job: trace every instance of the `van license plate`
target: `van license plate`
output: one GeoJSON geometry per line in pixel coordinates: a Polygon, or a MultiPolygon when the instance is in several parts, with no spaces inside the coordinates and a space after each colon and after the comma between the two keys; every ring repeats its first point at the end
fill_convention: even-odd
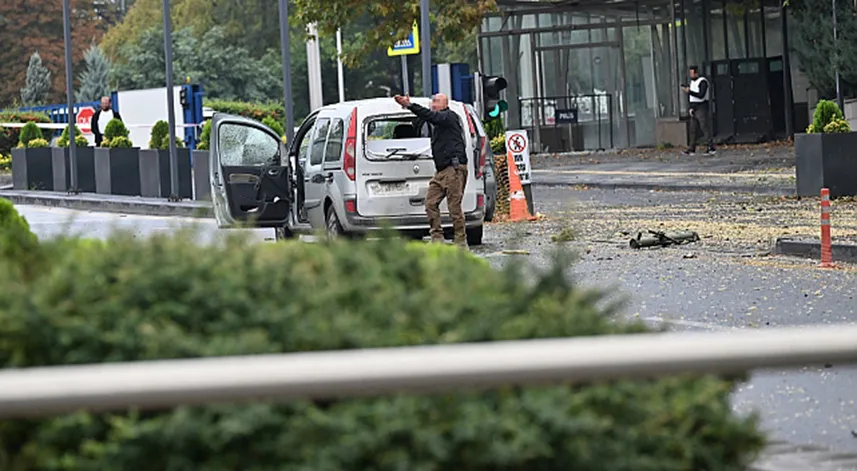
{"type": "Polygon", "coordinates": [[[371,186],[374,194],[379,195],[385,196],[389,195],[393,195],[410,194],[410,188],[409,183],[403,182],[401,183],[376,183],[371,186]]]}

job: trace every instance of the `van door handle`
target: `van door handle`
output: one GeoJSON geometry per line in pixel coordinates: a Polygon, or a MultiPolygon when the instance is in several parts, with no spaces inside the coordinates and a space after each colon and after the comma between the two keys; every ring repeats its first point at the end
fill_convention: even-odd
{"type": "Polygon", "coordinates": [[[401,183],[405,183],[408,181],[405,179],[379,179],[379,182],[382,183],[394,184],[401,183]]]}
{"type": "Polygon", "coordinates": [[[409,201],[412,206],[420,206],[425,204],[425,198],[410,198],[409,201]]]}
{"type": "Polygon", "coordinates": [[[315,173],[317,174],[313,174],[310,180],[312,183],[316,184],[320,184],[326,182],[326,178],[323,174],[319,173],[315,173]]]}
{"type": "Polygon", "coordinates": [[[334,175],[333,172],[328,172],[328,173],[325,177],[327,183],[332,183],[334,179],[334,175]]]}

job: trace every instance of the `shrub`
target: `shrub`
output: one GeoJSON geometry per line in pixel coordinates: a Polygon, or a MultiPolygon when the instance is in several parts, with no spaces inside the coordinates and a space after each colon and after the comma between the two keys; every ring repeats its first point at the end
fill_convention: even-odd
{"type": "Polygon", "coordinates": [[[6,171],[11,170],[11,155],[4,155],[0,154],[0,171],[6,171]]]}
{"type": "Polygon", "coordinates": [[[506,147],[505,136],[500,135],[495,137],[490,140],[490,145],[492,152],[496,155],[502,155],[506,153],[506,147]]]}
{"type": "Polygon", "coordinates": [[[846,133],[851,132],[850,123],[844,119],[835,119],[824,126],[823,133],[846,133]]]}
{"type": "MultiPolygon", "coordinates": [[[[89,145],[88,141],[83,135],[79,128],[75,124],[75,142],[76,146],[81,147],[85,147],[89,145]]],[[[65,127],[61,135],[57,141],[57,145],[60,147],[69,147],[69,126],[65,127]]]]}
{"type": "Polygon", "coordinates": [[[127,128],[121,120],[114,118],[112,118],[105,127],[104,134],[104,139],[109,141],[117,137],[123,137],[128,138],[129,132],[127,128]]]}
{"type": "Polygon", "coordinates": [[[203,127],[200,137],[200,141],[196,148],[199,150],[210,150],[210,141],[212,122],[211,120],[206,120],[203,127]]]}
{"type": "Polygon", "coordinates": [[[150,140],[148,146],[151,149],[163,149],[163,143],[166,137],[168,143],[169,127],[167,122],[163,120],[158,120],[151,129],[150,140]]]}
{"type": "Polygon", "coordinates": [[[45,148],[49,147],[49,142],[43,138],[39,137],[31,140],[27,143],[25,147],[28,148],[45,148]]]}
{"type": "MultiPolygon", "coordinates": [[[[826,127],[834,121],[844,119],[842,111],[835,102],[827,100],[819,100],[813,115],[813,121],[807,129],[807,133],[820,133],[827,132],[826,127]]],[[[830,129],[840,129],[842,126],[835,126],[830,129]]],[[[835,131],[839,132],[843,131],[835,131]]]]}
{"type": "Polygon", "coordinates": [[[268,116],[278,122],[284,122],[285,116],[283,105],[282,103],[252,103],[235,101],[215,100],[206,100],[205,105],[218,112],[242,116],[261,122],[268,116]]]}
{"type": "Polygon", "coordinates": [[[5,262],[3,266],[13,271],[10,276],[23,276],[29,279],[39,268],[39,260],[41,259],[42,251],[39,246],[37,237],[31,232],[28,223],[24,217],[20,216],[10,201],[5,199],[0,199],[0,259],[5,262]]]}
{"type": "MultiPolygon", "coordinates": [[[[389,240],[324,244],[253,243],[238,235],[202,246],[187,234],[162,234],[142,240],[130,234],[117,235],[104,242],[64,239],[46,241],[38,248],[48,257],[31,280],[17,277],[0,262],[0,361],[8,368],[139,360],[560,337],[642,332],[645,326],[610,314],[600,294],[577,287],[567,276],[567,260],[560,257],[552,270],[529,277],[515,264],[502,271],[491,270],[486,261],[453,248],[389,240]]],[[[557,469],[637,471],[743,469],[764,444],[755,418],[734,416],[729,400],[735,382],[711,377],[682,376],[653,381],[626,381],[578,386],[509,387],[487,392],[465,391],[428,396],[395,395],[362,399],[184,407],[160,412],[76,413],[57,418],[0,422],[0,468],[24,471],[52,469],[227,470],[335,469],[512,471],[557,469]]]]}
{"type": "Polygon", "coordinates": [[[284,136],[284,127],[280,122],[269,116],[262,119],[262,124],[268,127],[272,130],[277,133],[277,135],[281,137],[284,136]]]}
{"type": "Polygon", "coordinates": [[[492,139],[496,137],[505,135],[505,126],[502,117],[500,117],[484,122],[484,126],[486,130],[488,137],[492,139]]]}
{"type": "Polygon", "coordinates": [[[131,141],[128,137],[122,136],[118,136],[109,140],[105,139],[106,144],[107,143],[106,147],[113,148],[130,148],[134,146],[131,141]]]}
{"type": "Polygon", "coordinates": [[[40,129],[34,122],[30,121],[25,124],[21,129],[19,136],[19,140],[18,147],[28,147],[30,142],[36,139],[44,139],[43,133],[40,129]]]}
{"type": "MultiPolygon", "coordinates": [[[[40,123],[51,123],[49,118],[45,113],[28,112],[6,111],[0,113],[0,123],[25,123],[29,122],[40,123]]],[[[8,155],[11,149],[17,146],[21,140],[19,138],[22,128],[13,128],[0,128],[0,154],[4,155],[8,155]]],[[[50,139],[52,135],[52,130],[46,129],[41,131],[43,138],[50,139]]]]}

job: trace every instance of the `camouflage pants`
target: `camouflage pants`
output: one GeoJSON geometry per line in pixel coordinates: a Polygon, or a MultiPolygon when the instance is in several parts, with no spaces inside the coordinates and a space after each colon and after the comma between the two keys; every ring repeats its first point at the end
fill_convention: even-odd
{"type": "Polygon", "coordinates": [[[454,242],[459,245],[466,245],[466,233],[465,220],[462,207],[462,202],[467,179],[467,171],[466,166],[462,165],[457,170],[451,166],[437,172],[430,182],[426,199],[426,211],[429,221],[431,238],[433,242],[443,241],[444,237],[439,206],[442,200],[446,198],[454,230],[454,242]]]}

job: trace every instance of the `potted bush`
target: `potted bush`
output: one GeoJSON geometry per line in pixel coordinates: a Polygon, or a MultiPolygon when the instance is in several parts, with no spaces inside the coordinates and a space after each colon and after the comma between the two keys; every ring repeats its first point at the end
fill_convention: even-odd
{"type": "Polygon", "coordinates": [[[192,154],[193,178],[195,190],[194,195],[194,200],[211,200],[210,193],[209,173],[210,157],[209,153],[211,129],[212,125],[210,120],[206,120],[203,126],[199,143],[192,154]]]}
{"type": "MultiPolygon", "coordinates": [[[[89,146],[89,142],[76,125],[75,128],[75,135],[77,170],[77,190],[84,192],[96,192],[94,148],[89,146]]],[[[54,187],[55,191],[67,190],[71,187],[70,160],[68,148],[70,144],[69,133],[69,126],[66,127],[57,141],[57,147],[52,149],[54,174],[54,187]]]]}
{"type": "Polygon", "coordinates": [[[805,134],[796,134],[795,139],[797,196],[819,196],[821,188],[829,188],[831,197],[852,196],[857,195],[857,158],[853,157],[857,146],[857,133],[851,131],[849,124],[844,118],[841,110],[834,101],[820,100],[815,110],[812,123],[805,134]]]}
{"type": "Polygon", "coordinates": [[[17,190],[46,190],[50,191],[54,190],[53,181],[52,153],[42,132],[36,124],[31,121],[24,125],[19,134],[19,141],[17,147],[12,150],[12,160],[13,188],[17,190]]]}
{"type": "MultiPolygon", "coordinates": [[[[166,121],[160,120],[152,127],[149,144],[149,150],[141,150],[141,159],[156,158],[159,180],[159,193],[145,196],[154,196],[167,197],[171,196],[171,184],[169,142],[169,126],[166,121]]],[[[191,157],[190,150],[186,148],[183,140],[176,138],[178,164],[179,184],[179,197],[183,199],[189,199],[193,197],[191,171],[191,157]]]]}
{"type": "Polygon", "coordinates": [[[100,148],[95,149],[95,166],[96,188],[97,193],[133,196],[140,196],[141,189],[139,148],[135,147],[128,137],[129,132],[126,126],[118,119],[111,119],[105,128],[104,137],[100,148]]]}

